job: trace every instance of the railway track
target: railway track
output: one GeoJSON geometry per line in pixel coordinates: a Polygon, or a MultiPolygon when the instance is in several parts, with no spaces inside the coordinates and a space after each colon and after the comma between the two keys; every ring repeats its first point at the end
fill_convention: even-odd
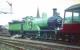
{"type": "Polygon", "coordinates": [[[9,46],[13,46],[11,47],[16,48],[19,50],[25,50],[29,49],[34,50],[80,50],[80,46],[74,46],[61,44],[55,43],[44,42],[32,40],[18,39],[11,39],[8,37],[0,37],[0,43],[5,44],[9,46]]]}

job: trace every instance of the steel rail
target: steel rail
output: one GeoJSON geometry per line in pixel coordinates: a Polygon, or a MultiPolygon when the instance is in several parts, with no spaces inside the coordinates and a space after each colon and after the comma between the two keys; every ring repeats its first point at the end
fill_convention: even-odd
{"type": "Polygon", "coordinates": [[[41,42],[41,41],[35,41],[35,40],[25,40],[25,39],[10,39],[9,37],[5,38],[5,37],[0,37],[0,41],[4,41],[4,42],[10,43],[19,46],[19,47],[23,47],[23,48],[27,46],[30,46],[30,47],[35,47],[35,48],[56,48],[57,47],[57,48],[60,48],[61,47],[61,48],[72,48],[72,49],[75,49],[75,48],[79,50],[80,49],[80,46],[71,46],[71,45],[58,44],[58,43],[41,42]],[[24,46],[24,47],[23,46],[24,46]]]}

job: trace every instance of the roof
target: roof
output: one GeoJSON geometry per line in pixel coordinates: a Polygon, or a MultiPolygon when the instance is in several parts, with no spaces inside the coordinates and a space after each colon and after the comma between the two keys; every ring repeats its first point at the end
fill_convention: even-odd
{"type": "Polygon", "coordinates": [[[66,11],[73,12],[71,11],[76,12],[80,12],[80,4],[75,4],[77,5],[73,5],[66,9],[65,11],[66,11]]]}

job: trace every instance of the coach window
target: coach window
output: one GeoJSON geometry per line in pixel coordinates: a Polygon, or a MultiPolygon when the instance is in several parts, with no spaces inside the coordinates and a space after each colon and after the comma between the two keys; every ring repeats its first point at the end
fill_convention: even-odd
{"type": "Polygon", "coordinates": [[[69,23],[67,24],[72,23],[72,12],[65,12],[65,16],[64,23],[66,24],[69,23]]]}
{"type": "Polygon", "coordinates": [[[74,13],[73,23],[80,23],[80,18],[79,13],[74,13]]]}

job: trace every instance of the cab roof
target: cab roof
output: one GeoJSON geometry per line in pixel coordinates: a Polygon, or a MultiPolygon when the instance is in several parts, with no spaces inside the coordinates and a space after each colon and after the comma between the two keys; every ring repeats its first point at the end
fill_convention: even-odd
{"type": "Polygon", "coordinates": [[[66,9],[65,11],[72,12],[80,12],[80,4],[75,4],[77,5],[73,5],[66,9]]]}

